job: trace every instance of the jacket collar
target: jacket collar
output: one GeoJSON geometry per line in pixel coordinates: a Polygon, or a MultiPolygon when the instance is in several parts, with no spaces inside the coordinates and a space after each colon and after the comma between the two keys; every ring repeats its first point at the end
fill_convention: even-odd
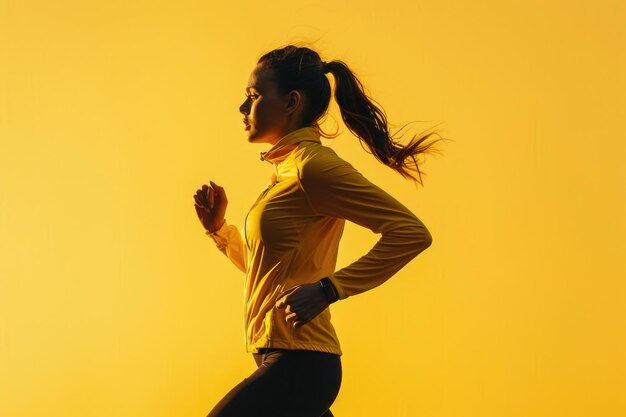
{"type": "Polygon", "coordinates": [[[311,141],[321,143],[319,127],[307,126],[292,131],[281,138],[268,151],[260,152],[260,159],[271,163],[275,165],[280,163],[288,156],[291,151],[297,147],[299,142],[306,141],[311,141]]]}

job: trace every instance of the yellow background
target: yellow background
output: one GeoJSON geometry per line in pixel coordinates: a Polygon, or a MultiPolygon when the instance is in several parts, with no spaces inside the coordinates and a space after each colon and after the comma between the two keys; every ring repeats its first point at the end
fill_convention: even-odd
{"type": "MultiPolygon", "coordinates": [[[[626,415],[625,306],[625,191],[624,156],[626,11],[623,1],[568,2],[516,1],[383,1],[163,2],[165,1],[0,1],[0,416],[84,417],[205,416],[228,391],[257,367],[243,345],[242,275],[204,233],[194,211],[192,194],[210,179],[225,187],[230,202],[226,218],[238,226],[273,171],[258,155],[270,145],[247,143],[239,108],[250,71],[262,53],[291,42],[307,42],[327,60],[340,59],[348,63],[395,126],[413,121],[405,138],[437,125],[446,141],[443,155],[425,159],[425,188],[417,188],[367,154],[341,121],[334,102],[324,130],[342,129],[340,138],[322,141],[414,211],[433,233],[433,245],[380,287],[333,305],[330,310],[344,350],[342,390],[331,409],[336,416],[510,417],[621,416],[626,415]]],[[[380,235],[348,223],[341,245],[338,269],[368,252],[380,235]]]]}

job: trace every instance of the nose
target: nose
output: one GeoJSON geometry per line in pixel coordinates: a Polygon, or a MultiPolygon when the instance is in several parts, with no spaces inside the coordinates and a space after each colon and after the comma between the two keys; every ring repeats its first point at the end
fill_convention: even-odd
{"type": "Polygon", "coordinates": [[[247,106],[248,99],[242,104],[240,105],[239,109],[240,113],[244,114],[245,115],[249,114],[249,110],[247,106]]]}

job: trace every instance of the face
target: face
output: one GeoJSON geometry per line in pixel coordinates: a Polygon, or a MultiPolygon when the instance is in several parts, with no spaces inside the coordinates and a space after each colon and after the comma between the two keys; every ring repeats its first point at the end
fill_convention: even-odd
{"type": "Polygon", "coordinates": [[[301,95],[297,90],[281,96],[278,92],[275,84],[269,76],[269,70],[257,65],[250,75],[245,92],[247,98],[239,109],[249,124],[245,129],[248,135],[248,141],[258,143],[263,142],[273,144],[290,131],[294,129],[301,105],[301,95]]]}

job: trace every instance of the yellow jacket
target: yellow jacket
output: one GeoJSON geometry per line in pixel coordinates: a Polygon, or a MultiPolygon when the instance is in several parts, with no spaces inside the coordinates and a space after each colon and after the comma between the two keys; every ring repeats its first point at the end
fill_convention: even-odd
{"type": "Polygon", "coordinates": [[[298,285],[316,282],[328,275],[342,300],[381,285],[431,244],[431,235],[422,222],[400,202],[369,181],[350,164],[339,157],[333,149],[321,143],[319,130],[315,127],[303,127],[283,136],[268,152],[261,152],[261,159],[269,162],[276,168],[267,187],[252,206],[244,221],[243,236],[237,227],[226,222],[221,228],[213,233],[206,232],[215,242],[217,246],[245,275],[243,304],[246,352],[257,353],[259,347],[272,347],[321,351],[342,355],[340,344],[331,320],[330,308],[326,309],[312,320],[297,329],[287,322],[284,309],[274,307],[281,294],[298,285]],[[345,268],[335,271],[339,242],[344,229],[345,219],[383,235],[369,252],[345,268]]]}

